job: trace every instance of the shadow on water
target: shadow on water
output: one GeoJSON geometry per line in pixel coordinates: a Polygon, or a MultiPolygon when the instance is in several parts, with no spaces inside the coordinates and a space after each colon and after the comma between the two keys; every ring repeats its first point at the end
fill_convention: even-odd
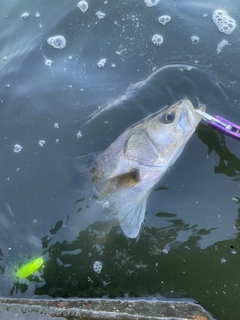
{"type": "Polygon", "coordinates": [[[219,157],[219,164],[216,166],[214,166],[214,173],[221,173],[227,176],[232,177],[236,177],[236,180],[239,180],[240,166],[240,159],[233,153],[229,149],[226,145],[226,138],[222,134],[208,126],[209,125],[200,124],[196,131],[200,140],[208,146],[208,156],[214,151],[219,157]]]}

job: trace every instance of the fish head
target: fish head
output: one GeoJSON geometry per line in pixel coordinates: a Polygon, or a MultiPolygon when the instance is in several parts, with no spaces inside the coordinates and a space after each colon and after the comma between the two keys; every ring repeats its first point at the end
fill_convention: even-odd
{"type": "MultiPolygon", "coordinates": [[[[189,99],[184,99],[172,105],[171,105],[145,119],[143,122],[138,124],[138,130],[131,135],[126,143],[125,156],[129,159],[134,160],[143,165],[152,166],[170,166],[178,157],[181,153],[185,145],[194,132],[196,127],[201,120],[201,116],[195,111],[194,107],[189,99]]],[[[198,110],[205,111],[205,105],[200,105],[198,110]]]]}

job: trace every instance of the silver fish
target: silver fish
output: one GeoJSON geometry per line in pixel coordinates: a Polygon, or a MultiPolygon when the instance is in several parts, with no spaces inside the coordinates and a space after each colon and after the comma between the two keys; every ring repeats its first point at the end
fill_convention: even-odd
{"type": "MultiPolygon", "coordinates": [[[[177,160],[201,119],[201,115],[196,112],[190,100],[184,99],[146,118],[124,131],[96,160],[92,172],[96,190],[107,199],[108,207],[109,212],[116,213],[121,227],[125,235],[130,238],[135,238],[138,234],[145,216],[147,198],[153,187],[173,164],[177,160]]],[[[205,111],[205,105],[200,105],[198,110],[205,111]]]]}

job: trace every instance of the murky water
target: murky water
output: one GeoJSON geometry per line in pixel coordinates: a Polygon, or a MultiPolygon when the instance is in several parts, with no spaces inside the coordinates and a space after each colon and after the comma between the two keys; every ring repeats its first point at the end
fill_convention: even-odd
{"type": "Polygon", "coordinates": [[[139,238],[133,240],[125,238],[117,222],[113,217],[102,214],[102,208],[93,197],[92,186],[85,174],[94,154],[103,150],[129,126],[165,106],[187,96],[196,105],[200,102],[206,104],[208,113],[220,115],[240,124],[239,22],[240,18],[240,4],[236,1],[150,1],[151,5],[145,1],[89,1],[85,4],[56,0],[46,3],[40,0],[35,2],[25,0],[8,2],[2,2],[0,21],[1,55],[0,59],[1,81],[0,104],[0,172],[1,180],[0,205],[0,294],[5,297],[60,296],[64,297],[135,296],[161,295],[167,297],[186,297],[196,299],[218,319],[239,319],[239,257],[240,238],[239,234],[240,160],[239,142],[228,137],[224,137],[203,123],[197,129],[180,158],[154,189],[148,199],[146,216],[139,238]],[[16,279],[15,272],[21,265],[42,256],[45,265],[35,274],[24,280],[16,279]],[[216,9],[225,10],[238,26],[230,33],[219,32],[218,28],[226,31],[226,25],[217,26],[211,18],[216,9]],[[160,16],[167,16],[171,19],[165,24],[160,23],[160,16]],[[159,35],[161,44],[152,41],[154,35],[159,35]]]}

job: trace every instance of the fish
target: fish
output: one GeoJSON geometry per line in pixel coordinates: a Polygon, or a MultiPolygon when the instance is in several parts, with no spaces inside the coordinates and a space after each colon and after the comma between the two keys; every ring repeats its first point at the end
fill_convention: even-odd
{"type": "MultiPolygon", "coordinates": [[[[103,206],[105,212],[116,214],[120,225],[125,235],[129,238],[136,238],[140,231],[145,215],[147,199],[152,189],[180,156],[185,146],[193,134],[197,126],[201,119],[201,115],[196,112],[194,107],[190,100],[185,98],[149,116],[125,130],[110,146],[97,157],[91,169],[93,183],[95,188],[99,195],[103,196],[105,200],[103,206]]],[[[199,104],[198,109],[202,111],[206,109],[205,105],[199,104]]]]}

